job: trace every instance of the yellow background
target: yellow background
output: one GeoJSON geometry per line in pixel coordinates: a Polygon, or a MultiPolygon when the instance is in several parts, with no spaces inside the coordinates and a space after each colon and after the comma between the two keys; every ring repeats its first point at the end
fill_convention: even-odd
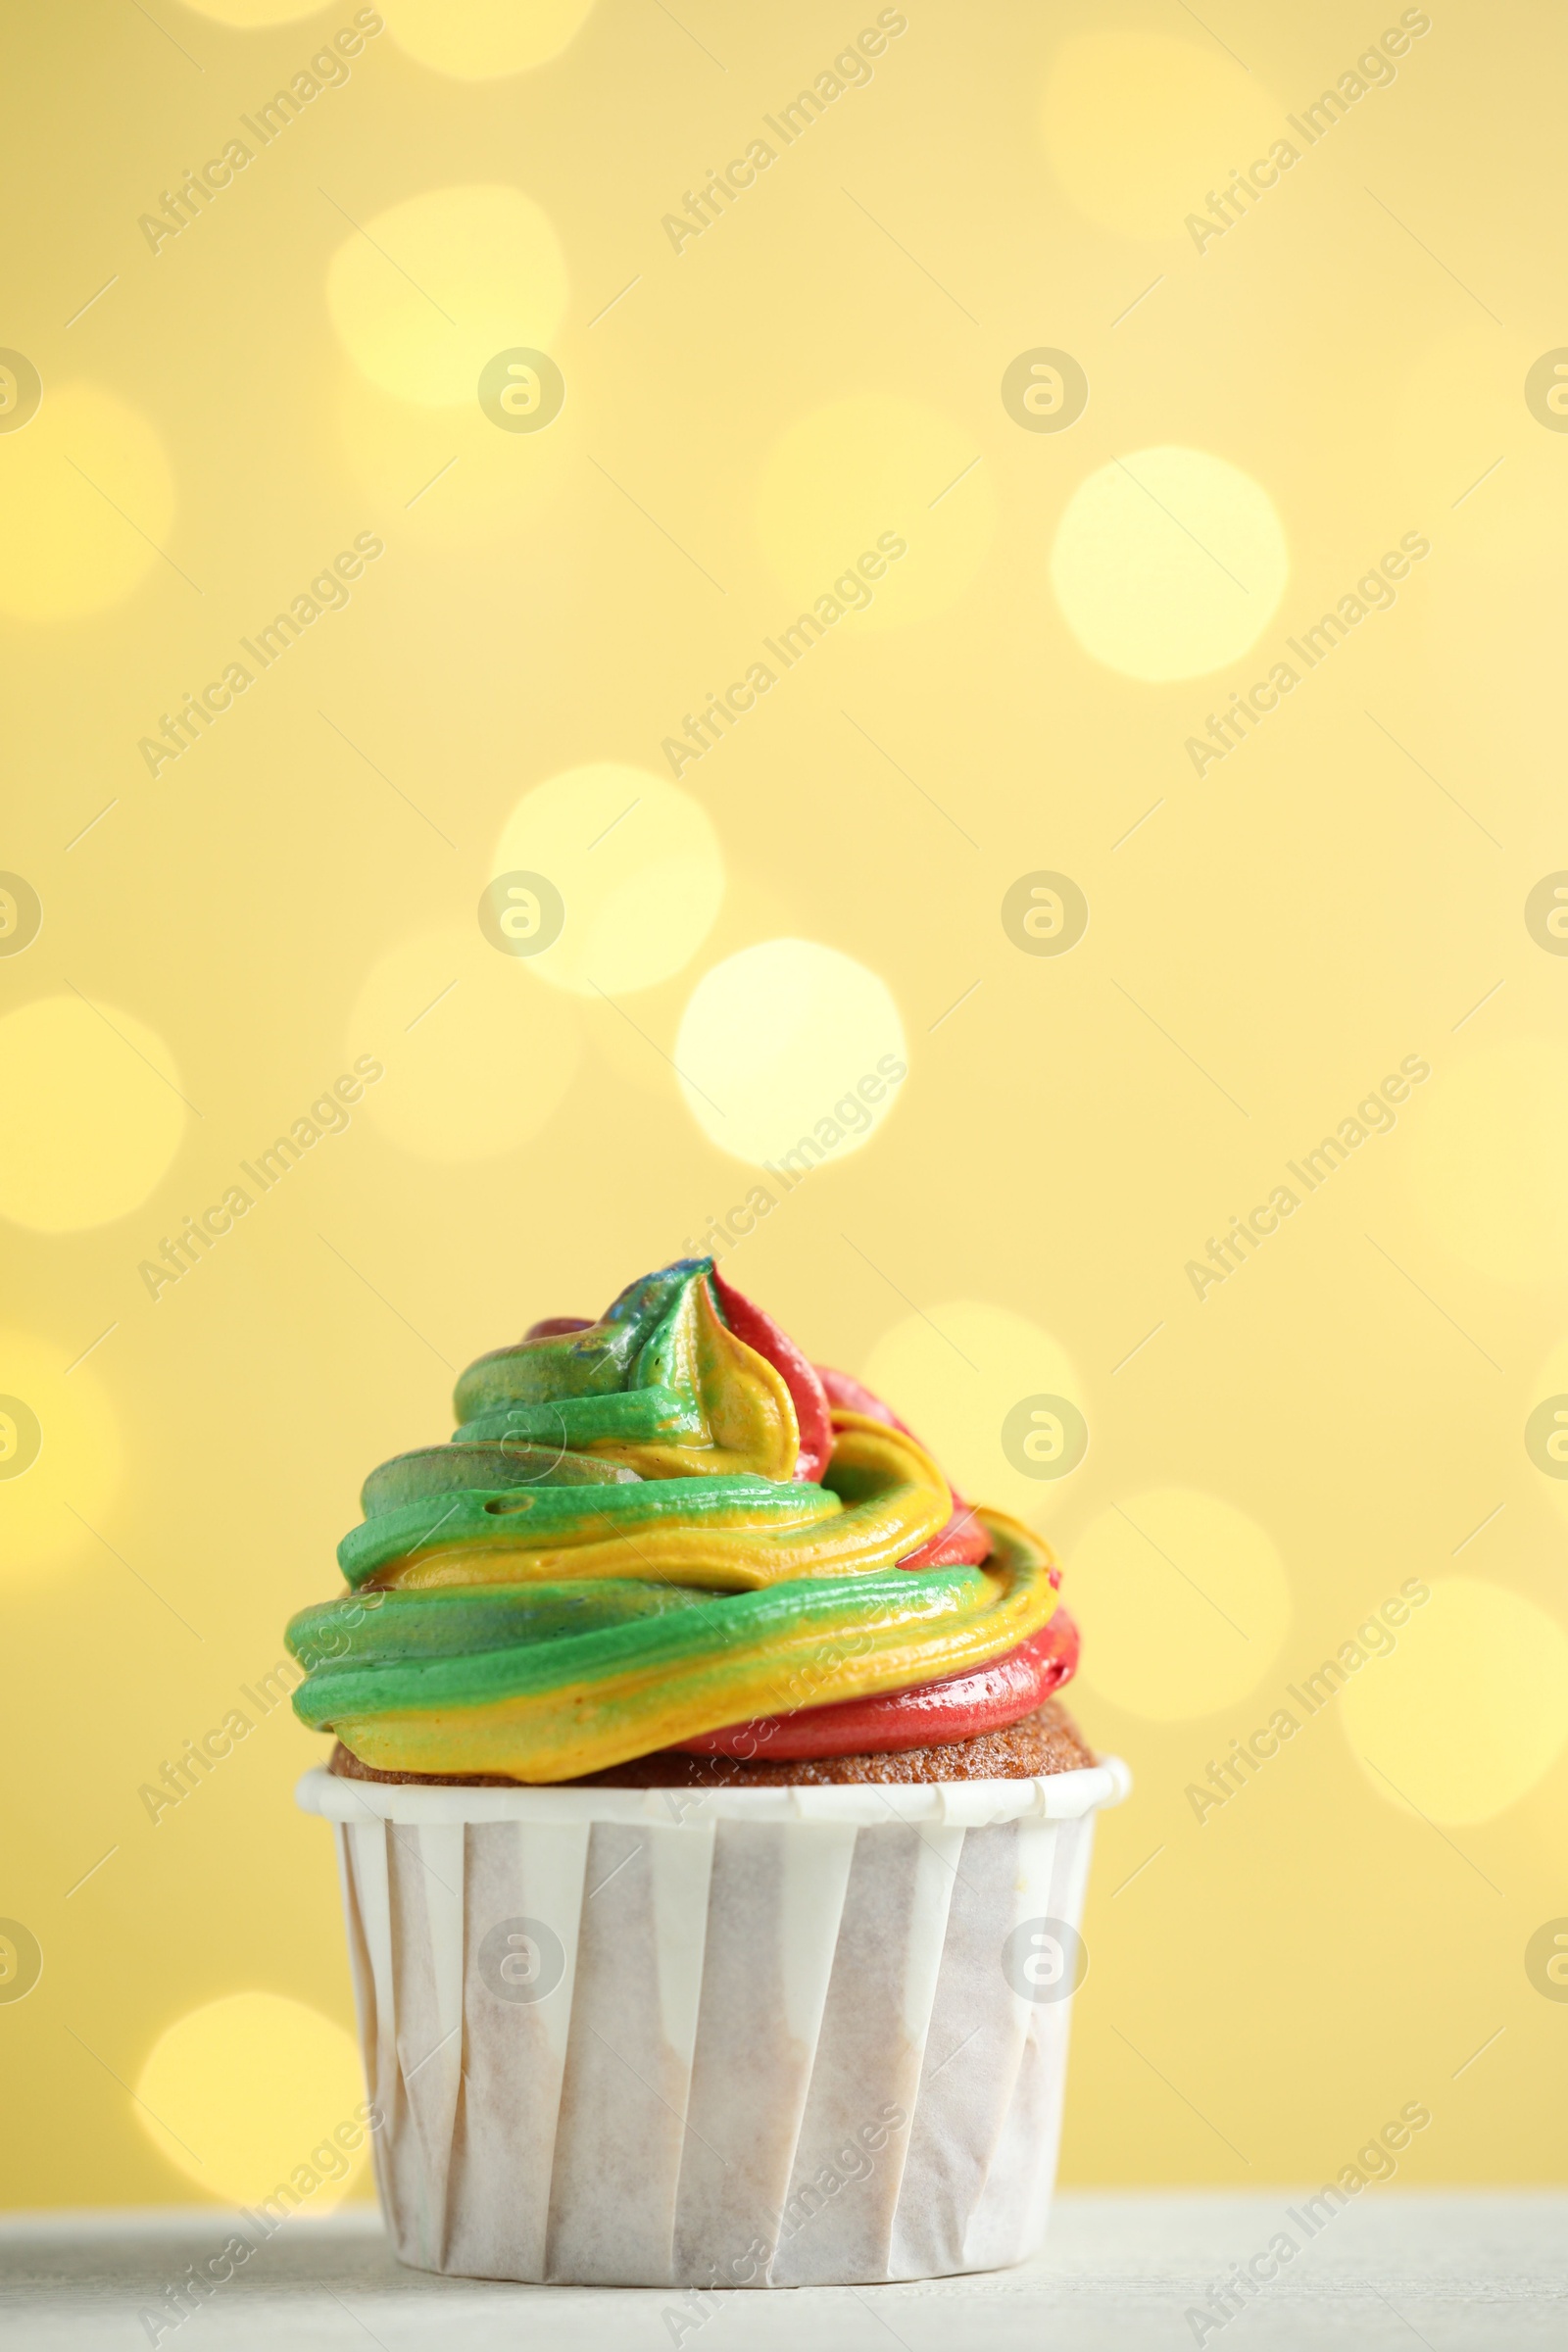
{"type": "MultiPolygon", "coordinates": [[[[1526,371],[1567,337],[1559,145],[1565,27],[1544,5],[1435,7],[1429,31],[1310,148],[1286,127],[1399,13],[1276,10],[929,5],[716,221],[675,250],[662,221],[877,18],[870,7],[384,5],[386,28],[183,230],[152,251],[138,222],[355,13],[102,3],[14,15],[1,141],[12,237],[0,341],[39,370],[43,405],[0,445],[8,813],[0,862],[39,894],[42,932],[0,965],[0,1174],[7,1266],[0,1389],[37,1413],[43,1450],[1,1490],[7,1815],[0,1910],[38,1938],[42,1980],[0,2013],[6,2196],[18,2203],[155,2202],[264,2186],[349,2112],[351,2002],[328,1837],[289,1796],[318,1746],[280,1707],[155,1826],[137,1792],[278,1660],[284,1618],[326,1592],[366,1469],[446,1431],[454,1371],[545,1312],[593,1313],[759,1181],[703,1124],[672,1064],[692,991],[732,955],[782,938],[832,948],[890,992],[910,1071],[864,1149],[838,1151],[728,1255],[725,1269],[821,1358],[880,1379],[956,1471],[1050,1531],[1087,1640],[1077,1712],[1138,1776],[1098,1853],[1062,2164],[1070,2181],[1329,2178],[1406,2101],[1431,2108],[1403,2180],[1531,2180],[1556,2170],[1564,2008],[1526,1947],[1568,1907],[1561,1484],[1526,1454],[1526,1416],[1568,1384],[1564,960],[1525,924],[1527,894],[1567,862],[1559,760],[1565,438],[1525,401],[1526,371]],[[568,944],[596,924],[618,979],[498,956],[475,913],[504,827],[537,787],[603,766],[629,771],[633,857],[566,837],[622,776],[565,787],[568,944]],[[676,783],[661,745],[885,529],[908,555],[676,783]],[[386,1075],[193,1270],[152,1299],[137,1268],[364,1054],[386,1075]],[[137,745],[364,531],[385,552],[193,746],[152,777],[137,745]],[[1199,1299],[1185,1268],[1409,1055],[1433,1073],[1240,1270],[1199,1299]],[[1409,532],[1431,552],[1243,744],[1197,774],[1185,745],[1409,532]],[[1242,1791],[1199,1820],[1187,1791],[1411,1578],[1434,1597],[1242,1791]],[[483,361],[516,345],[549,350],[566,404],[539,433],[498,430],[472,392],[483,361]],[[1037,1393],[1079,1403],[1089,1451],[1056,1482],[1008,1469],[1001,1422],[1037,1393]],[[1091,914],[1069,954],[1022,954],[1001,919],[1008,889],[1040,870],[1071,876],[1091,914]],[[1077,359],[1091,396],[1068,430],[1024,430],[1000,392],[1010,362],[1043,347],[1077,359]],[[1252,211],[1200,250],[1185,219],[1280,136],[1304,152],[1252,211]]],[[[856,973],[778,1062],[781,1116],[839,1098],[890,1009],[856,973]]]]}

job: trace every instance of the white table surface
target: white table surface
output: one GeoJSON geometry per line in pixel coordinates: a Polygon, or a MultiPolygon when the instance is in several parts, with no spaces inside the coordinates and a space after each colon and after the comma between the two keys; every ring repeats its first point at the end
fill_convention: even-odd
{"type": "MultiPolygon", "coordinates": [[[[907,2352],[1175,2352],[1197,2340],[1185,2314],[1230,2267],[1266,2247],[1295,2191],[1238,2195],[1186,2192],[1069,2193],[1059,2197],[1047,2252],[1016,2270],[912,2285],[735,2293],[679,2341],[707,2352],[874,2352],[902,2344],[907,2352]]],[[[1204,2341],[1230,2352],[1296,2352],[1298,2346],[1482,2352],[1568,2346],[1568,2191],[1399,2192],[1372,2190],[1335,2219],[1270,2286],[1204,2341]]],[[[665,2314],[680,2308],[676,2291],[522,2286],[433,2278],[397,2267],[373,2212],[364,2207],[287,2229],[181,2326],[158,2341],[191,2352],[665,2352],[677,2339],[665,2314]]],[[[227,2232],[220,2208],[13,2216],[0,2219],[0,2334],[20,2352],[126,2352],[151,2340],[139,2318],[185,2264],[218,2252],[227,2232]]]]}

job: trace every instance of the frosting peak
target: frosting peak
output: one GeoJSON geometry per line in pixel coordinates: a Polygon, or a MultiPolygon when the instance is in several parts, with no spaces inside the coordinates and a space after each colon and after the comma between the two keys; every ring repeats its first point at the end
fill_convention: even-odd
{"type": "Polygon", "coordinates": [[[777,1368],[721,1319],[711,1281],[711,1261],[692,1259],[640,1279],[623,1291],[598,1322],[524,1340],[481,1357],[463,1374],[455,1392],[459,1441],[487,1439],[559,1444],[624,1464],[644,1479],[747,1474],[787,1481],[796,1471],[801,1437],[791,1392],[777,1368]]]}

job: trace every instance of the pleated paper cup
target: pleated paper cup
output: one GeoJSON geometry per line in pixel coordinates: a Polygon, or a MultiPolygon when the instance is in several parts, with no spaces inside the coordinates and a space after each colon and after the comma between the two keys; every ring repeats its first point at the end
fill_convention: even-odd
{"type": "Polygon", "coordinates": [[[388,2120],[374,2138],[379,2192],[399,2259],[422,2270],[528,2281],[694,2287],[873,2283],[1010,2266],[1041,2243],[1054,2183],[1071,1998],[1086,1964],[1079,1929],[1096,1811],[1127,1793],[1127,1769],[1114,1758],[1093,1767],[1026,1780],[654,1790],[405,1786],[307,1773],[298,1801],[335,1826],[368,2091],[388,2120]]]}

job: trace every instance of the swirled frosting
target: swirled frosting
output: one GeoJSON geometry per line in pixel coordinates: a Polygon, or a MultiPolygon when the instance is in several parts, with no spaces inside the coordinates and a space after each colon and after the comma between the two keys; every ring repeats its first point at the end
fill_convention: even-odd
{"type": "Polygon", "coordinates": [[[299,1716],[375,1769],[555,1783],[675,1745],[735,1754],[818,1755],[912,1744],[1016,1719],[1071,1671],[1077,1641],[1054,1597],[1058,1575],[1043,1543],[1012,1519],[961,1505],[928,1453],[881,1402],[843,1375],[817,1373],[792,1342],[705,1258],[682,1261],[631,1284],[596,1323],[554,1320],[470,1365],[458,1382],[453,1441],[397,1456],[371,1473],[362,1493],[363,1521],[338,1545],[347,1592],[293,1618],[287,1643],[308,1674],[293,1698],[299,1716]]]}

